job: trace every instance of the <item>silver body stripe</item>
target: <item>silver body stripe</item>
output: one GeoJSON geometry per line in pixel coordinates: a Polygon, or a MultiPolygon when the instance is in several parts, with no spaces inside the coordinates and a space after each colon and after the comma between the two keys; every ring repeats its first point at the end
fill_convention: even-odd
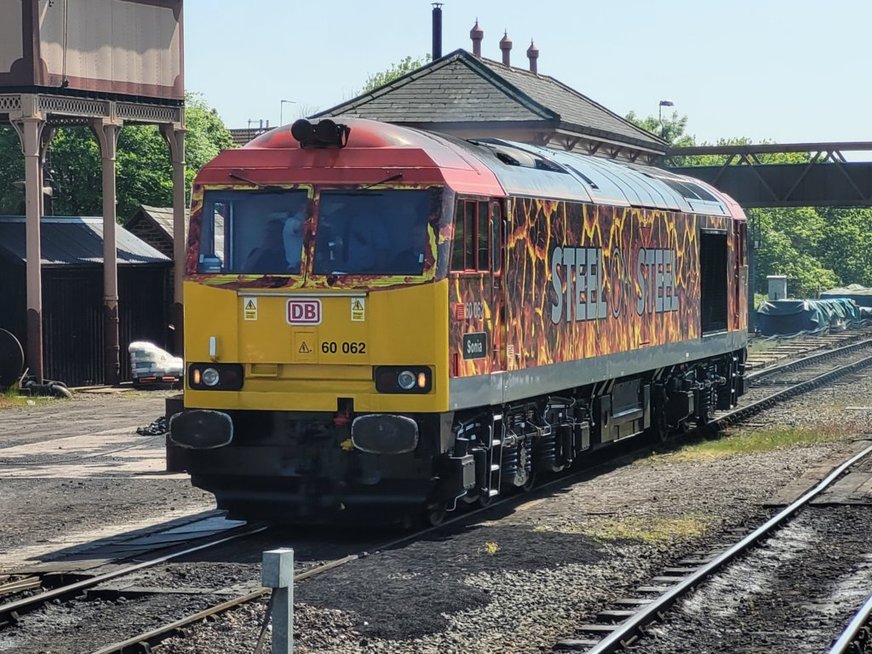
{"type": "Polygon", "coordinates": [[[664,367],[704,359],[738,350],[746,346],[748,337],[745,331],[715,333],[696,340],[646,348],[604,356],[493,374],[450,379],[449,394],[449,408],[453,410],[483,406],[496,405],[630,375],[638,374],[664,367]]]}

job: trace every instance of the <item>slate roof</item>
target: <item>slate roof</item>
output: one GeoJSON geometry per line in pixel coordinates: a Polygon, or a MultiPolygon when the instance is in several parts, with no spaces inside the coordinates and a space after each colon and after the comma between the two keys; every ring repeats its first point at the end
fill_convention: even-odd
{"type": "Polygon", "coordinates": [[[558,114],[562,123],[589,130],[608,134],[624,136],[631,141],[638,141],[665,149],[665,142],[584,95],[565,85],[552,77],[533,73],[524,69],[509,67],[497,62],[481,58],[480,62],[534,100],[558,114]]]}
{"type": "MultiPolygon", "coordinates": [[[[90,265],[103,263],[103,217],[42,217],[41,224],[41,261],[43,265],[90,265]]],[[[170,259],[119,225],[115,228],[118,265],[149,264],[168,264],[170,259]]],[[[0,216],[0,251],[20,261],[26,261],[25,218],[20,216],[0,216]]]]}
{"type": "MultiPolygon", "coordinates": [[[[144,205],[140,205],[136,212],[123,224],[126,229],[168,257],[173,258],[173,207],[155,207],[144,205]]],[[[186,209],[186,217],[188,213],[186,209]]]]}
{"type": "Polygon", "coordinates": [[[537,125],[550,130],[559,129],[663,152],[667,149],[665,142],[553,78],[475,56],[464,50],[457,50],[379,88],[319,113],[313,117],[347,115],[421,127],[463,123],[472,126],[476,124],[537,125]]]}
{"type": "Polygon", "coordinates": [[[151,219],[157,226],[171,238],[173,233],[173,223],[174,215],[172,207],[154,207],[146,205],[140,205],[140,209],[125,223],[125,228],[129,229],[131,225],[141,220],[151,219]]]}

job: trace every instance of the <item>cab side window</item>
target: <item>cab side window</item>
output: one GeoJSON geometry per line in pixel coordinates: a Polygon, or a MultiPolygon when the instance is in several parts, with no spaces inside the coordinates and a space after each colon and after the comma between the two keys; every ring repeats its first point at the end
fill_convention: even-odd
{"type": "Polygon", "coordinates": [[[491,231],[489,225],[489,210],[488,203],[483,201],[459,200],[456,205],[451,266],[451,270],[457,272],[475,272],[491,270],[491,254],[492,250],[491,231]]]}

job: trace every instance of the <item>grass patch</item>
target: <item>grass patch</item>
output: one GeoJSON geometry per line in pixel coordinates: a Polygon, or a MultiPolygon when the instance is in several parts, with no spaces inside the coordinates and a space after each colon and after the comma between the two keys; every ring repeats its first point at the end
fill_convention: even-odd
{"type": "Polygon", "coordinates": [[[32,397],[27,395],[20,395],[17,388],[10,388],[0,393],[0,410],[13,409],[28,406],[32,406],[50,403],[54,398],[46,396],[36,396],[32,397]]]}
{"type": "Polygon", "coordinates": [[[611,518],[595,520],[581,532],[597,541],[633,540],[652,543],[690,540],[705,534],[712,520],[702,516],[667,517],[652,516],[646,517],[611,518]]]}
{"type": "Polygon", "coordinates": [[[706,440],[686,445],[677,451],[664,454],[656,454],[649,457],[645,461],[668,461],[672,462],[705,461],[743,454],[765,453],[802,445],[831,442],[843,436],[848,430],[837,425],[819,425],[812,428],[775,427],[763,429],[749,430],[732,434],[728,433],[720,438],[712,440],[706,440]]]}

